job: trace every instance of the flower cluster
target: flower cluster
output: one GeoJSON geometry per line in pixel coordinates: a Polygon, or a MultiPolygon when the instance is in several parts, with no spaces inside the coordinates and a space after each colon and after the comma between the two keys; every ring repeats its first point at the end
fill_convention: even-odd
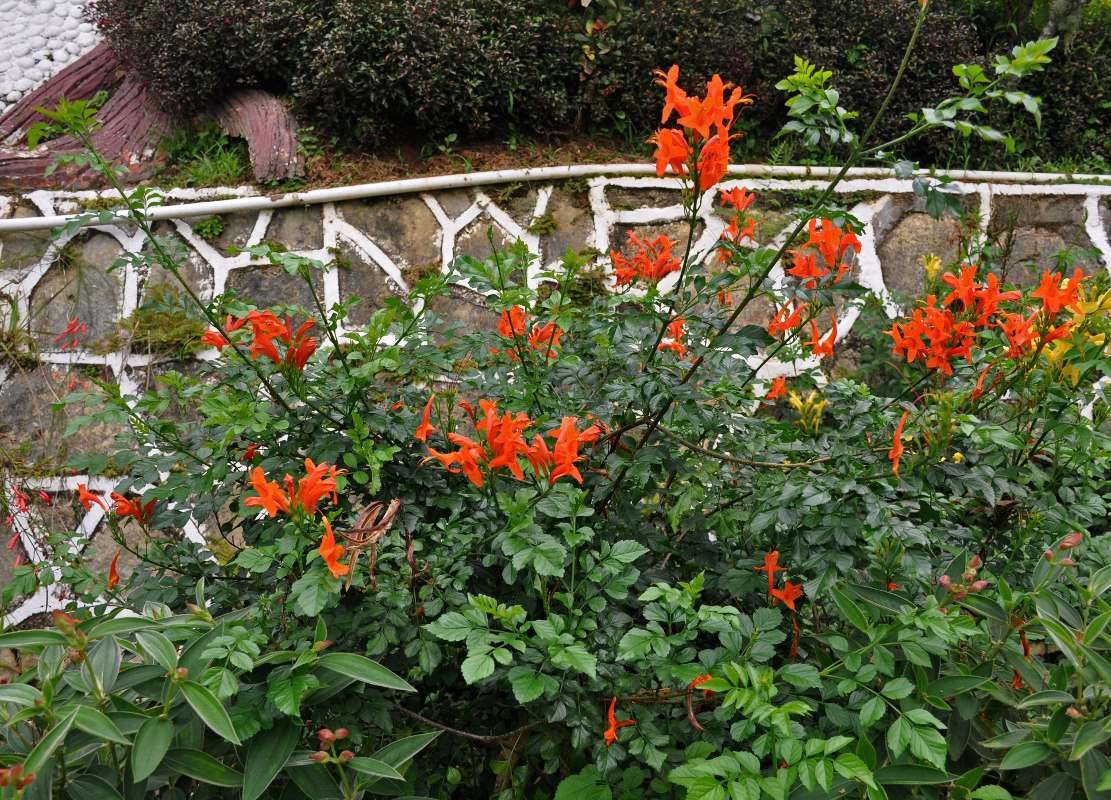
{"type": "Polygon", "coordinates": [[[978,593],[988,587],[989,582],[983,579],[977,580],[976,576],[982,564],[980,555],[973,555],[969,561],[959,583],[953,583],[949,575],[942,575],[937,584],[947,589],[953,600],[961,600],[969,593],[978,593]]]}
{"type": "Polygon", "coordinates": [[[675,319],[668,323],[667,328],[667,340],[660,343],[657,347],[658,350],[672,350],[680,359],[685,356],[687,349],[683,343],[685,334],[684,329],[684,319],[675,319]]]}
{"type": "Polygon", "coordinates": [[[630,285],[641,279],[654,286],[669,273],[680,270],[681,264],[671,255],[676,243],[661,235],[649,243],[638,238],[632,231],[627,231],[630,243],[637,250],[631,258],[627,258],[612,250],[610,254],[614,267],[614,288],[630,285]]]}
{"type": "MultiPolygon", "coordinates": [[[[894,323],[891,330],[886,332],[894,341],[894,355],[904,355],[910,364],[921,357],[928,367],[952,376],[952,360],[963,357],[970,362],[978,333],[994,328],[1001,331],[1008,345],[1003,358],[1018,359],[1054,341],[1068,336],[1071,328],[1083,316],[1080,293],[1083,276],[1079,268],[1068,281],[1062,281],[1061,273],[1044,272],[1039,288],[1029,295],[1042,301],[1041,309],[1029,310],[1029,314],[1010,312],[1000,308],[1000,303],[1022,300],[1020,291],[1001,291],[997,276],[989,274],[984,283],[976,282],[976,266],[965,263],[957,276],[947,271],[941,279],[952,291],[938,304],[936,294],[928,295],[925,305],[915,310],[910,318],[901,323],[894,323]],[[1072,322],[1056,326],[1055,317],[1064,309],[1072,310],[1078,315],[1072,322]]],[[[984,370],[977,385],[977,397],[983,390],[983,382],[988,370],[984,370]]],[[[1058,348],[1053,352],[1059,358],[1064,348],[1058,348]]]]}
{"type": "MultiPolygon", "coordinates": [[[[347,471],[325,464],[318,465],[306,457],[305,464],[307,474],[296,482],[288,472],[284,477],[284,488],[275,481],[268,481],[260,466],[253,470],[251,478],[252,487],[258,496],[246,498],[244,506],[263,508],[271,518],[280,510],[299,520],[307,520],[315,514],[319,501],[330,495],[333,502],[338,502],[336,477],[347,471]]],[[[319,549],[320,554],[332,575],[337,578],[348,573],[350,566],[337,561],[344,551],[344,546],[337,544],[329,521],[323,514],[322,519],[325,530],[319,549]]]]}
{"type": "MultiPolygon", "coordinates": [[[[501,351],[513,360],[517,360],[518,356],[515,348],[518,340],[523,339],[532,350],[543,353],[545,358],[552,359],[556,357],[556,350],[560,345],[562,330],[551,321],[543,325],[533,324],[530,332],[529,326],[531,321],[523,308],[519,306],[514,306],[507,312],[502,312],[498,327],[499,334],[514,345],[501,351]]],[[[491,347],[491,353],[496,355],[500,350],[491,347]]]]}
{"type": "MultiPolygon", "coordinates": [[[[483,418],[478,420],[472,406],[463,400],[459,405],[468,413],[478,434],[477,441],[454,432],[445,434],[448,441],[460,449],[442,454],[428,445],[428,452],[450,472],[464,474],[475,486],[482,487],[485,471],[494,474],[504,466],[519,480],[525,480],[520,458],[524,455],[537,477],[547,475],[550,484],[564,476],[570,476],[581,484],[582,477],[575,463],[584,457],[577,452],[580,446],[594,442],[602,432],[598,424],[591,425],[581,431],[577,427],[578,417],[564,417],[558,430],[545,434],[556,439],[551,450],[541,434],[536,434],[531,445],[524,440],[523,432],[533,421],[521,411],[515,415],[509,412],[499,417],[494,401],[483,399],[479,403],[483,418]]],[[[415,437],[423,443],[436,428],[429,423],[431,397],[415,437]]]]}
{"type": "MultiPolygon", "coordinates": [[[[231,315],[227,316],[226,327],[229,334],[238,330],[249,323],[252,330],[251,355],[256,359],[261,353],[279,366],[288,365],[302,371],[308,360],[317,349],[317,339],[306,335],[316,323],[311,319],[302,324],[296,333],[292,333],[292,325],[288,316],[283,323],[272,311],[252,311],[244,318],[235,321],[231,315]],[[275,337],[285,344],[284,359],[279,353],[274,343],[275,337]]],[[[220,350],[232,343],[218,331],[209,330],[203,335],[201,341],[220,350]]]]}
{"type": "MultiPolygon", "coordinates": [[[[144,505],[138,500],[131,500],[116,492],[111,492],[110,497],[114,503],[112,510],[117,516],[132,516],[145,526],[150,520],[153,514],[154,500],[150,501],[144,505]]],[[[91,504],[96,503],[107,513],[109,509],[103,500],[93,492],[88,491],[86,484],[80,482],[77,486],[78,494],[78,500],[87,512],[91,509],[91,504]]]]}
{"type": "Polygon", "coordinates": [[[837,269],[836,275],[829,283],[840,281],[851,269],[851,264],[847,264],[844,259],[845,251],[851,248],[856,254],[860,253],[862,245],[854,233],[837,227],[828,219],[810,219],[808,223],[809,238],[799,249],[790,251],[792,258],[792,265],[786,269],[787,273],[805,282],[805,288],[814,289],[821,280],[831,274],[832,269],[837,269]]]}
{"type": "Polygon", "coordinates": [[[751,98],[745,97],[741,89],[725,83],[715,74],[707,84],[705,98],[689,95],[677,85],[679,67],[674,64],[667,73],[657,71],[657,83],[665,88],[667,96],[660,124],[666,124],[675,111],[679,128],[662,128],[649,140],[658,147],[655,155],[657,175],[662,176],[669,166],[679,176],[696,174],[701,192],[705,191],[717,183],[727,172],[729,161],[729,141],[737,134],[731,134],[730,129],[734,123],[737,106],[752,103],[751,98]],[[732,89],[727,99],[725,95],[727,89],[732,89]]]}

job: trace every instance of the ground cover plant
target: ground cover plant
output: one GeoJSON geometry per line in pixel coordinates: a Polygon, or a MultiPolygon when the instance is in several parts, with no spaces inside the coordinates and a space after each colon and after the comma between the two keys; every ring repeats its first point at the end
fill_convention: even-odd
{"type": "MultiPolygon", "coordinates": [[[[101,404],[90,418],[128,423],[114,450],[71,460],[82,474],[124,473],[110,497],[75,487],[145,565],[125,582],[70,561],[65,532],[52,537],[53,563],[20,567],[7,595],[60,579],[92,606],[55,614],[54,630],[0,633],[0,642],[37,662],[0,688],[0,797],[273,797],[824,798],[1099,798],[1109,790],[1110,570],[1106,525],[1109,406],[1103,393],[1111,304],[1107,282],[1061,265],[1027,288],[1001,283],[989,255],[975,250],[930,275],[928,290],[887,332],[905,384],[887,397],[850,378],[828,383],[813,369],[834,352],[838,309],[863,298],[852,281],[860,222],[828,206],[833,187],[814,200],[779,249],[752,243],[751,193],[728,175],[730,149],[753,99],[715,75],[697,93],[678,65],[655,74],[664,107],[654,141],[657,172],[679,176],[688,231],[677,240],[634,236],[605,260],[610,291],[583,296],[575,280],[593,265],[572,252],[550,273],[521,244],[417,281],[410,305],[390,303],[354,332],[340,328],[352,305],[257,309],[227,294],[206,302],[180,281],[217,357],[192,374],[169,372],[144,396],[125,397],[110,383],[67,399],[101,404]],[[490,332],[445,329],[429,307],[456,282],[487,295],[490,332]],[[709,253],[694,250],[699,208],[712,202],[730,223],[709,253]],[[192,519],[216,526],[220,547],[207,548],[173,534],[192,519]],[[776,313],[759,324],[736,324],[757,299],[774,300],[776,313]]],[[[988,69],[958,67],[957,94],[911,120],[913,133],[941,127],[1006,141],[976,116],[992,102],[1039,108],[1014,82],[1044,67],[1055,40],[1020,45],[988,69]]],[[[838,104],[826,71],[800,59],[788,80],[792,132],[851,147],[844,169],[890,146],[838,104]]],[[[250,252],[306,280],[326,265],[260,244],[250,252]]],[[[96,121],[79,102],[47,114],[85,141],[96,121]]],[[[173,274],[181,272],[169,240],[151,237],[150,255],[173,274]]],[[[149,232],[143,212],[158,197],[140,188],[127,201],[135,223],[149,232]]],[[[923,180],[930,208],[945,211],[945,195],[923,180]]],[[[93,153],[82,156],[115,178],[114,168],[93,153]]],[[[928,14],[920,7],[910,46],[928,14]]]]}

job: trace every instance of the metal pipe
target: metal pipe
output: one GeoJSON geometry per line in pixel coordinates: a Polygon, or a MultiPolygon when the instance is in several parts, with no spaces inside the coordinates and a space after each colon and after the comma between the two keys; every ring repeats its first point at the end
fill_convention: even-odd
{"type": "MultiPolygon", "coordinates": [[[[653,164],[611,164],[607,165],[580,165],[502,170],[398,180],[316,190],[157,206],[149,210],[148,218],[152,220],[175,219],[304,205],[513,182],[548,181],[577,177],[618,175],[631,177],[656,176],[653,164]]],[[[958,170],[934,172],[935,176],[966,182],[1025,183],[1043,184],[1064,181],[1086,180],[1111,183],[1111,176],[1082,174],[998,172],[958,170]]],[[[746,176],[777,178],[830,179],[838,172],[838,168],[753,165],[732,165],[726,177],[746,176]]],[[[64,225],[81,214],[0,220],[0,234],[52,229],[64,225]]],[[[845,178],[895,178],[893,170],[877,168],[852,168],[845,178]]],[[[126,221],[126,216],[119,215],[103,223],[95,214],[83,227],[126,221]]],[[[927,175],[929,171],[921,170],[914,174],[927,175]]]]}

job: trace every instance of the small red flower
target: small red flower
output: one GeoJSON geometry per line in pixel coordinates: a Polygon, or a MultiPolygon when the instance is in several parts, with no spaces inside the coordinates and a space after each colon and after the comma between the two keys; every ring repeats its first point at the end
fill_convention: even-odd
{"type": "Polygon", "coordinates": [[[768,392],[765,397],[765,401],[774,401],[786,394],[786,377],[782,376],[774,379],[768,392]]]}
{"type": "Polygon", "coordinates": [[[431,405],[436,395],[434,392],[429,399],[424,410],[422,421],[415,434],[415,438],[420,442],[424,443],[430,433],[438,430],[429,423],[431,405]]]}

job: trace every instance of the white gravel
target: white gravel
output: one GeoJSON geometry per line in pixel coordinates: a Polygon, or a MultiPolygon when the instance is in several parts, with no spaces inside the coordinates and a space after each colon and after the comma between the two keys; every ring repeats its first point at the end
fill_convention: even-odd
{"type": "Polygon", "coordinates": [[[0,114],[50,77],[92,49],[100,38],[85,13],[88,0],[0,0],[0,114]]]}

